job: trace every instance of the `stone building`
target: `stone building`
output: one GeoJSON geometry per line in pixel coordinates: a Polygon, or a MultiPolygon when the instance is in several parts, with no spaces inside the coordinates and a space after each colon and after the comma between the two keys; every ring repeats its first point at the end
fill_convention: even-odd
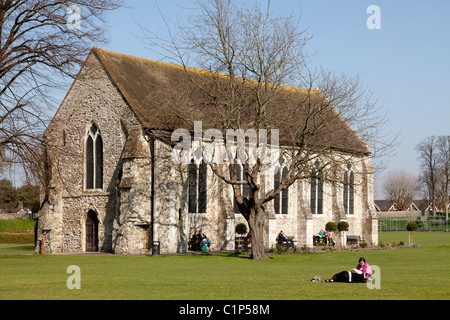
{"type": "MultiPolygon", "coordinates": [[[[36,217],[38,238],[45,236],[44,253],[110,252],[118,254],[150,253],[154,241],[160,242],[161,253],[186,252],[189,239],[195,230],[201,229],[210,237],[214,250],[233,250],[235,245],[235,224],[246,221],[234,206],[232,189],[213,174],[206,164],[194,168],[194,180],[186,178],[190,169],[174,167],[170,156],[172,147],[159,138],[157,129],[164,123],[176,128],[176,119],[158,112],[158,103],[174,101],[178,96],[170,96],[170,92],[184,85],[178,80],[184,69],[178,66],[120,54],[93,48],[44,135],[48,145],[45,164],[48,169],[48,185],[42,190],[44,207],[36,217]]],[[[348,234],[359,235],[369,243],[377,243],[377,221],[373,205],[373,191],[372,172],[368,147],[364,144],[358,154],[358,161],[346,168],[345,173],[349,183],[345,188],[319,181],[298,181],[268,206],[268,220],[265,239],[267,248],[273,247],[280,229],[295,237],[298,246],[313,246],[313,235],[324,229],[326,222],[346,220],[350,227],[348,234]]]]}

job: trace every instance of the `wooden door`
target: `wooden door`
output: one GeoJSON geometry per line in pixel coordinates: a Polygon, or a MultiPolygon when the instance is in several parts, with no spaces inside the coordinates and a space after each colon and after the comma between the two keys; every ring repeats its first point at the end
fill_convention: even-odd
{"type": "Polygon", "coordinates": [[[91,211],[90,211],[87,216],[86,221],[86,252],[97,252],[98,250],[98,221],[95,212],[91,211]]]}

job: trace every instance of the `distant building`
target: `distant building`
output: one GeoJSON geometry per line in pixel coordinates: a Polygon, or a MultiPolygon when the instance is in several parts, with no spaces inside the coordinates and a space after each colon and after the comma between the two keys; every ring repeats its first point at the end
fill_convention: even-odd
{"type": "Polygon", "coordinates": [[[397,205],[390,200],[388,199],[381,199],[379,200],[374,200],[374,205],[377,212],[398,211],[399,211],[397,205]]]}
{"type": "Polygon", "coordinates": [[[0,220],[11,220],[28,219],[32,219],[32,212],[29,208],[24,208],[22,203],[20,203],[18,208],[14,209],[0,209],[0,220]]]}
{"type": "MultiPolygon", "coordinates": [[[[435,206],[434,211],[428,199],[419,199],[415,200],[409,205],[407,209],[401,212],[415,212],[426,213],[431,211],[437,212],[438,210],[435,206]]],[[[376,212],[400,212],[397,204],[388,199],[374,199],[374,205],[376,212]]]]}

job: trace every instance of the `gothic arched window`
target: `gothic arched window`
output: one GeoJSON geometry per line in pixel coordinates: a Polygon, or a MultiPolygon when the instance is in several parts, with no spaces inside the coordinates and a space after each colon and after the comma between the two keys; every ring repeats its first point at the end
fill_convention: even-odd
{"type": "MultiPolygon", "coordinates": [[[[281,208],[282,214],[287,215],[288,213],[289,192],[289,188],[286,188],[286,189],[282,191],[281,208]]],[[[282,172],[282,177],[284,181],[287,177],[287,175],[288,169],[285,167],[282,172]]]]}
{"type": "Polygon", "coordinates": [[[193,160],[188,167],[188,184],[189,188],[188,207],[189,213],[206,213],[207,203],[207,166],[204,162],[199,165],[195,164],[193,160]]]}
{"type": "Polygon", "coordinates": [[[88,190],[99,189],[103,189],[103,142],[100,131],[96,125],[93,122],[88,131],[85,144],[85,188],[88,190]]]}
{"type": "MultiPolygon", "coordinates": [[[[275,172],[274,179],[274,189],[276,189],[279,187],[281,180],[280,168],[275,172]]],[[[280,214],[280,194],[278,194],[274,199],[274,208],[275,214],[280,214]]]]}
{"type": "MultiPolygon", "coordinates": [[[[236,175],[237,181],[245,181],[247,180],[247,176],[241,164],[240,165],[239,163],[235,165],[236,171],[236,175]]],[[[241,193],[241,194],[244,198],[249,196],[249,186],[248,184],[244,184],[239,186],[241,193]]],[[[240,211],[236,200],[234,197],[234,213],[240,213],[240,211]]]]}
{"type": "MultiPolygon", "coordinates": [[[[287,215],[288,213],[289,192],[289,188],[287,188],[279,193],[274,199],[274,208],[275,214],[280,214],[287,215]]],[[[277,170],[274,176],[274,189],[278,188],[282,180],[283,182],[287,177],[288,170],[285,166],[282,170],[281,168],[277,170]]]]}
{"type": "MultiPolygon", "coordinates": [[[[318,170],[311,179],[310,188],[311,186],[310,204],[311,210],[313,214],[323,214],[323,181],[322,174],[321,170],[318,170]]],[[[317,168],[320,164],[318,161],[316,165],[317,168]]]]}
{"type": "Polygon", "coordinates": [[[354,174],[352,170],[351,169],[351,165],[347,165],[347,169],[344,173],[344,182],[343,189],[344,187],[343,196],[343,202],[344,210],[346,214],[354,214],[354,174]]]}

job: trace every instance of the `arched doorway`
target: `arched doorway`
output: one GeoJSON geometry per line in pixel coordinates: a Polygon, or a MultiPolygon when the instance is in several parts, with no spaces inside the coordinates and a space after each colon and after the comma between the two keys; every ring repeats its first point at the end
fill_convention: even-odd
{"type": "Polygon", "coordinates": [[[86,246],[85,251],[88,252],[97,252],[98,250],[98,221],[96,213],[94,211],[90,210],[86,218],[86,224],[85,228],[86,232],[86,246]]]}

